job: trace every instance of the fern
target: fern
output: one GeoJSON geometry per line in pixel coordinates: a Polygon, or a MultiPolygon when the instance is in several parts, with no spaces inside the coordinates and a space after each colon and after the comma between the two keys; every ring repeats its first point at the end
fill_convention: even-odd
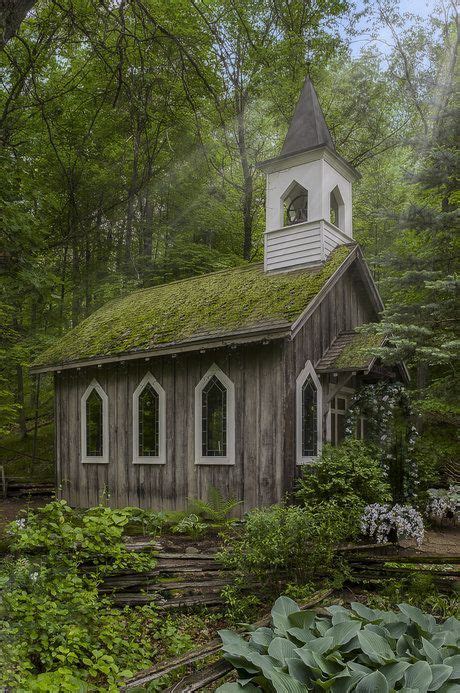
{"type": "Polygon", "coordinates": [[[198,515],[202,518],[217,524],[222,524],[228,521],[231,511],[243,502],[239,501],[232,497],[226,499],[220,491],[212,485],[209,488],[207,501],[199,499],[189,499],[189,505],[190,511],[198,515]]]}

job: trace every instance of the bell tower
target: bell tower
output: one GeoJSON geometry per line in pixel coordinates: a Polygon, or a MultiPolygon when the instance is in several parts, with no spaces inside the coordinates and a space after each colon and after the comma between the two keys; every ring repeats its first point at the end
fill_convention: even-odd
{"type": "Polygon", "coordinates": [[[322,264],[336,246],[352,241],[352,184],[359,176],[358,172],[337,153],[311,80],[307,76],[280,154],[276,157],[258,165],[266,173],[266,227],[264,237],[264,265],[266,271],[281,271],[322,264]]]}

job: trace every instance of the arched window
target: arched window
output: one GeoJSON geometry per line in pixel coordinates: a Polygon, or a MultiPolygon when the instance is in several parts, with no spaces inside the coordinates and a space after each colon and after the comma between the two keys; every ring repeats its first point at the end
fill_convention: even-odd
{"type": "Polygon", "coordinates": [[[109,444],[108,435],[108,399],[106,394],[97,381],[93,380],[82,397],[81,402],[81,460],[85,463],[108,463],[109,459],[108,454],[108,448],[109,444]]]}
{"type": "Polygon", "coordinates": [[[339,228],[343,228],[344,224],[344,210],[345,210],[343,198],[341,194],[338,185],[330,192],[330,222],[334,225],[339,228]]]}
{"type": "Polygon", "coordinates": [[[133,393],[133,464],[162,464],[166,463],[165,444],[165,393],[163,389],[149,371],[133,393]]]}
{"type": "Polygon", "coordinates": [[[308,220],[308,192],[305,188],[295,181],[293,181],[282,197],[283,205],[283,225],[285,226],[305,222],[308,220]]]}
{"type": "Polygon", "coordinates": [[[195,452],[197,464],[234,464],[234,421],[235,417],[234,394],[234,385],[226,375],[214,364],[207,372],[195,389],[195,452]]]}
{"type": "Polygon", "coordinates": [[[305,367],[298,376],[296,385],[297,431],[297,463],[302,464],[314,461],[321,452],[322,444],[322,387],[310,361],[308,361],[305,367]]]}

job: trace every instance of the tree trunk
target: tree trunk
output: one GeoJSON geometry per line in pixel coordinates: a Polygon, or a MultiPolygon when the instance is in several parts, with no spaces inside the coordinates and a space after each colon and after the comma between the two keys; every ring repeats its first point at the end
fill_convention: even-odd
{"type": "Polygon", "coordinates": [[[0,0],[0,49],[2,49],[7,43],[17,32],[28,11],[34,6],[36,0],[0,0]]]}
{"type": "Polygon", "coordinates": [[[24,376],[23,369],[22,365],[18,364],[16,366],[17,396],[17,403],[19,406],[18,420],[20,436],[20,439],[23,440],[27,437],[26,416],[25,408],[24,389],[24,376]]]}
{"type": "Polygon", "coordinates": [[[253,181],[249,164],[246,141],[246,137],[244,117],[244,96],[240,96],[237,100],[237,113],[238,135],[237,139],[243,178],[242,208],[243,214],[243,257],[247,260],[251,258],[253,223],[252,216],[253,188],[253,181]]]}

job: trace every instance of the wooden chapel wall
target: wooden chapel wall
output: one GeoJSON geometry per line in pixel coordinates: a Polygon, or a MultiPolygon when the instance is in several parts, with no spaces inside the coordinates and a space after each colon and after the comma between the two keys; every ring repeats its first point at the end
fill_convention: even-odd
{"type": "MultiPolygon", "coordinates": [[[[370,301],[369,294],[360,277],[354,262],[339,279],[305,323],[291,342],[286,345],[284,362],[286,389],[285,398],[285,440],[283,457],[284,463],[284,492],[291,490],[295,479],[303,468],[296,463],[296,379],[309,359],[314,367],[340,332],[350,330],[358,326],[377,319],[377,314],[370,301]]],[[[322,376],[323,400],[326,401],[328,396],[328,376],[322,376]]],[[[326,419],[323,414],[323,442],[326,434],[326,419]]]]}
{"type": "Polygon", "coordinates": [[[61,496],[73,506],[88,507],[97,504],[104,495],[109,495],[108,501],[114,508],[130,505],[154,509],[184,509],[188,498],[199,497],[206,498],[210,484],[218,488],[226,495],[245,500],[241,511],[280,500],[283,487],[284,416],[283,408],[284,376],[282,342],[274,342],[264,346],[250,346],[217,350],[203,354],[195,352],[179,355],[174,359],[169,356],[153,358],[148,362],[143,359],[108,366],[66,370],[56,376],[56,414],[58,482],[61,496]],[[235,385],[235,442],[236,462],[234,466],[194,465],[194,391],[201,378],[214,362],[228,375],[235,385]],[[149,370],[166,392],[166,465],[132,464],[132,397],[134,390],[149,370]],[[80,404],[83,393],[95,377],[109,397],[109,464],[82,463],[80,445],[80,404]]]}

